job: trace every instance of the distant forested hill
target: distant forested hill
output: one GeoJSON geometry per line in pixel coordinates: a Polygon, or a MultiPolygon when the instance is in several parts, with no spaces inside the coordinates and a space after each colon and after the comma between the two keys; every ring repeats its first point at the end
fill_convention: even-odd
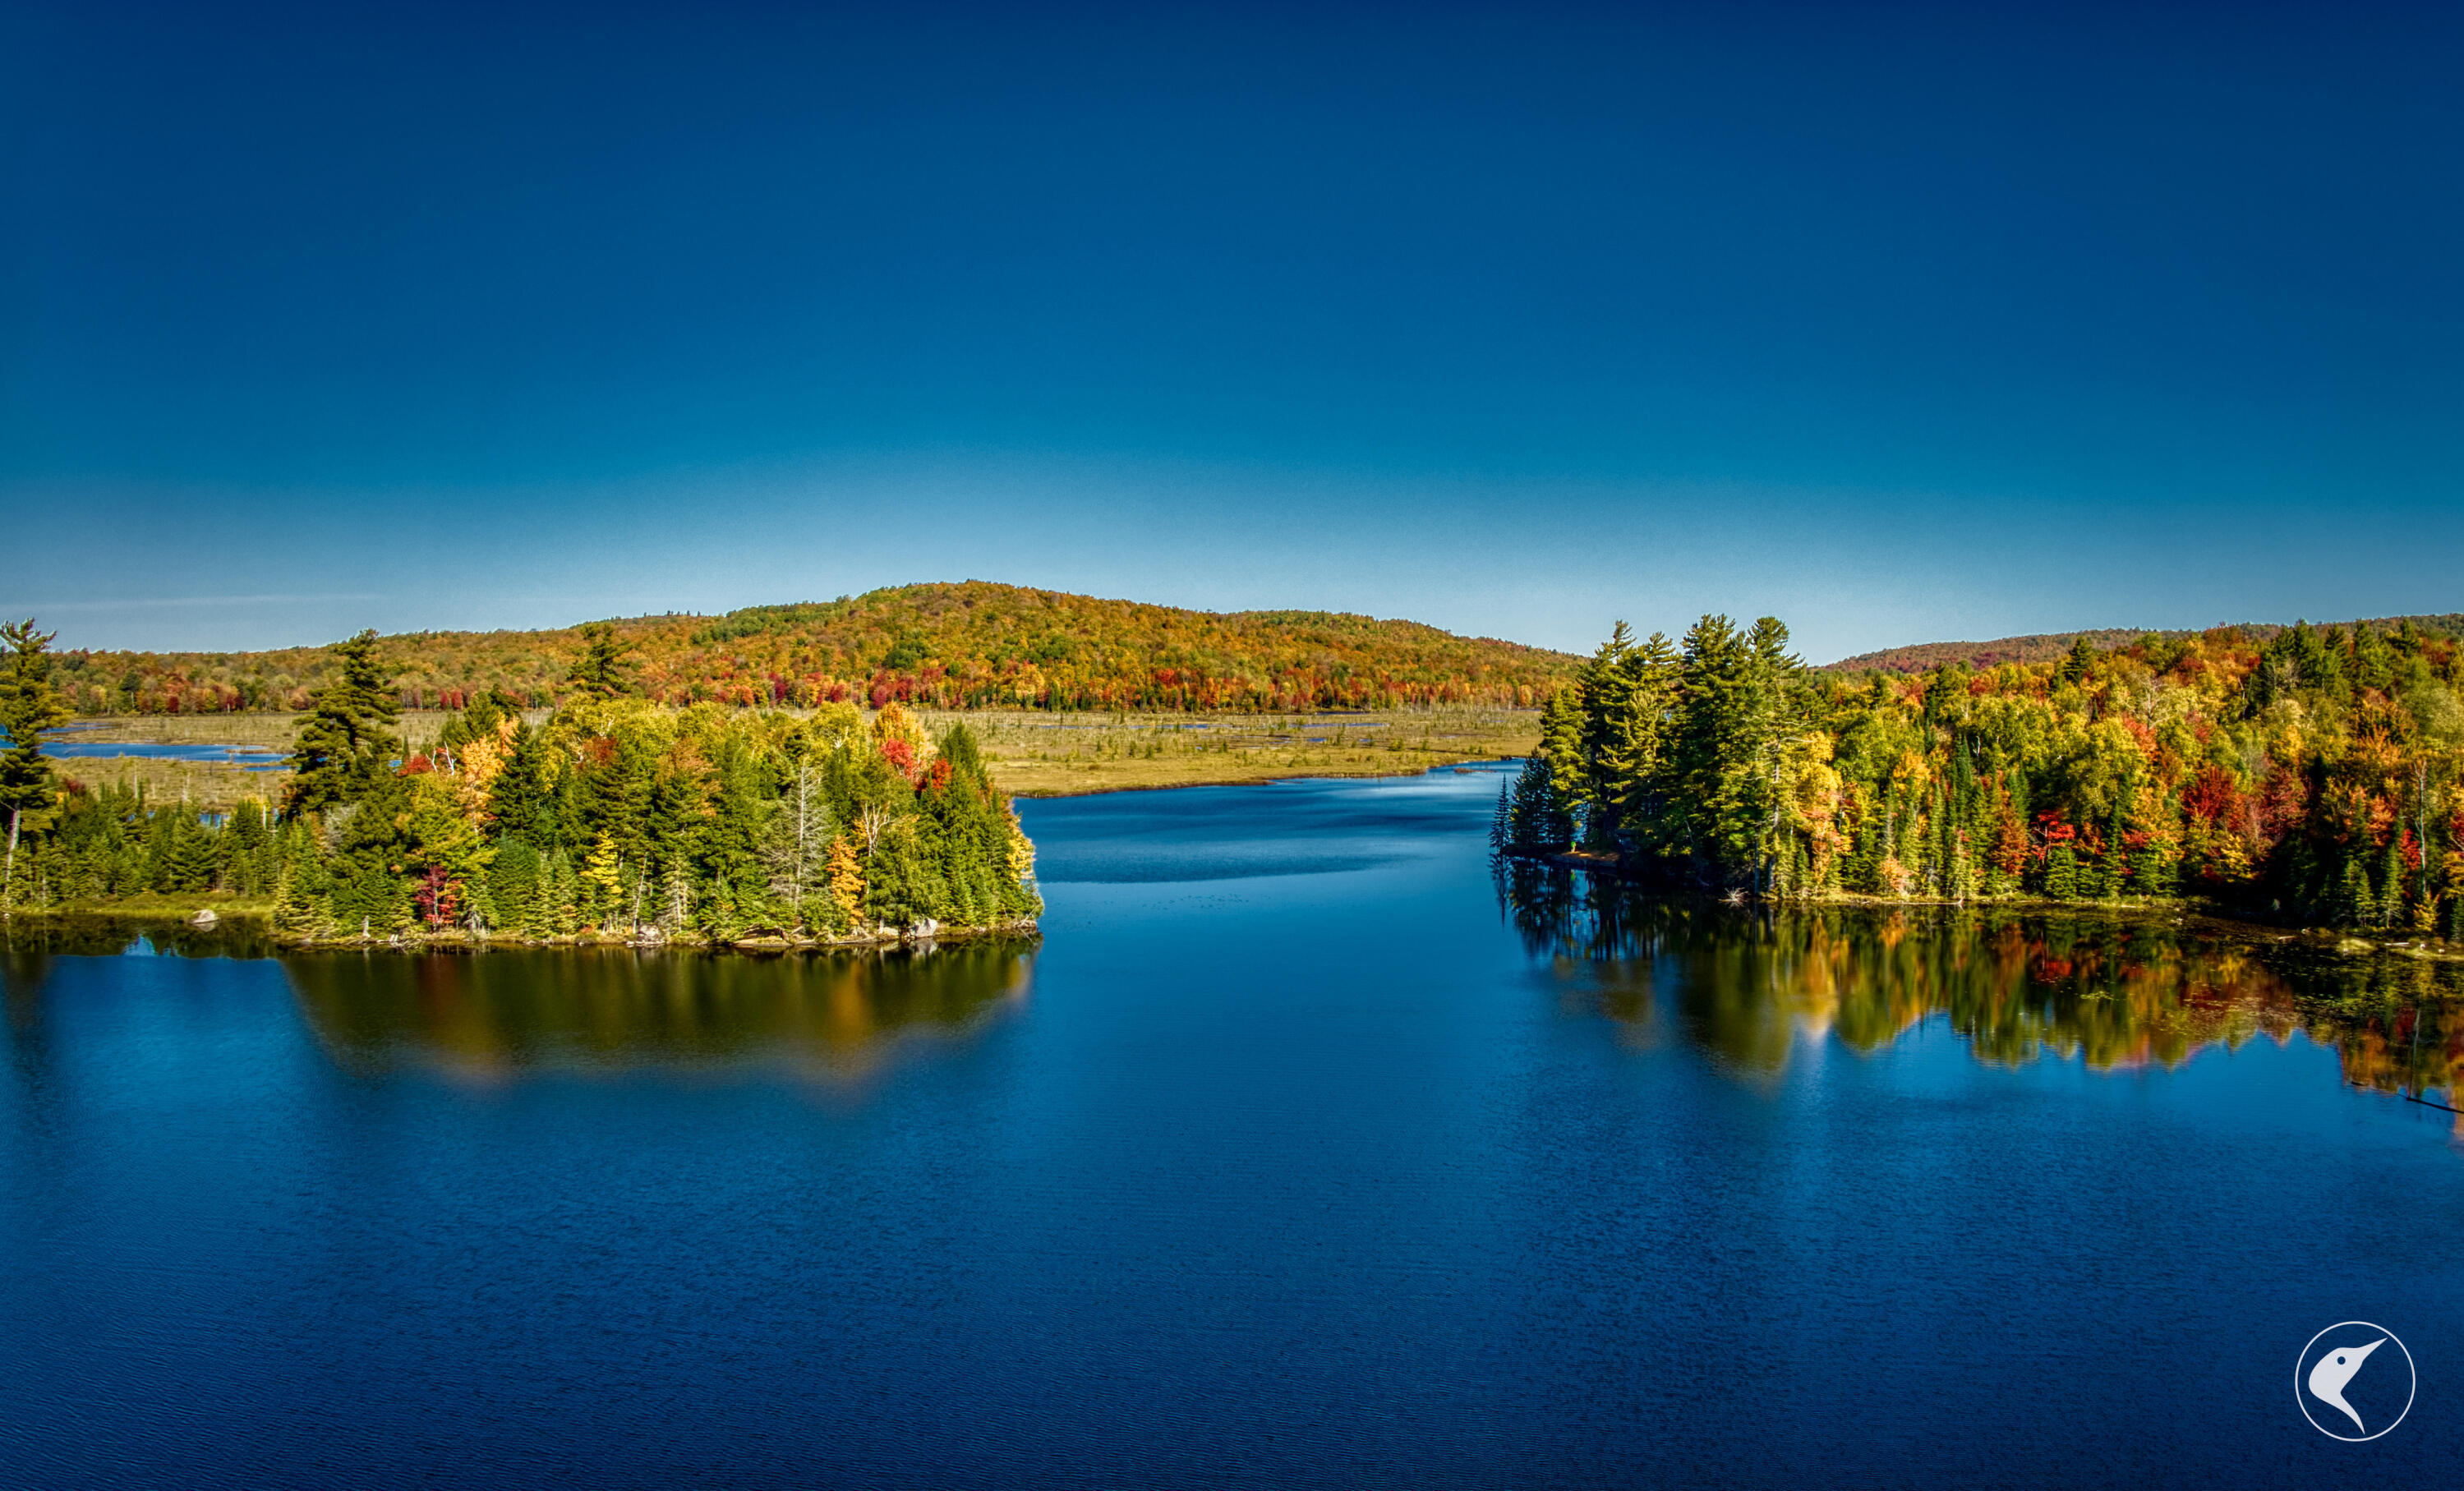
{"type": "MultiPolygon", "coordinates": [[[[2073,632],[2013,636],[1983,642],[1947,642],[1917,644],[1860,654],[1823,666],[1830,672],[1883,671],[1916,674],[1949,663],[1980,669],[2007,663],[2039,663],[2060,659],[2083,636],[2098,650],[2111,650],[2151,636],[2167,641],[2180,641],[2200,634],[2189,631],[2105,628],[2073,632]]],[[[2409,620],[2418,631],[2433,636],[2464,637],[2464,613],[2375,619],[2336,625],[2365,625],[2390,635],[2409,620]]],[[[2288,628],[2283,624],[2250,624],[2211,630],[2237,632],[2253,644],[2267,643],[2288,628]]]]}
{"type": "MultiPolygon", "coordinates": [[[[1096,709],[1276,710],[1448,703],[1536,706],[1573,672],[1573,657],[1504,641],[1463,638],[1420,624],[1330,612],[1270,611],[1218,614],[977,581],[904,585],[825,603],[745,608],[717,617],[661,615],[608,623],[630,657],[633,687],[672,704],[707,700],[742,705],[902,701],[935,708],[1024,707],[1096,709]]],[[[57,681],[82,713],[299,710],[334,665],[332,647],[225,653],[63,652],[57,681]]],[[[557,699],[584,643],[583,627],[558,630],[412,633],[383,638],[382,652],[410,707],[458,707],[492,688],[532,706],[557,699]]]]}

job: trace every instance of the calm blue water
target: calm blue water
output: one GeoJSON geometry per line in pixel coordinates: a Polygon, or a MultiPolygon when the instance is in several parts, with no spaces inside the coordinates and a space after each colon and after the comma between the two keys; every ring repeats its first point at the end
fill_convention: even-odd
{"type": "MultiPolygon", "coordinates": [[[[126,756],[177,761],[219,762],[240,765],[251,771],[282,771],[288,753],[278,750],[216,743],[99,741],[65,738],[75,733],[100,728],[91,724],[74,724],[61,727],[42,742],[42,755],[56,759],[106,758],[126,756]]],[[[10,738],[5,730],[0,730],[0,748],[5,748],[10,738]]]]}
{"type": "Polygon", "coordinates": [[[47,740],[42,747],[44,756],[59,759],[97,758],[129,756],[180,761],[220,762],[243,765],[252,770],[281,771],[287,753],[274,750],[208,743],[183,743],[47,740]]]}
{"type": "Polygon", "coordinates": [[[878,960],[495,954],[477,958],[77,956],[76,937],[13,939],[0,1091],[0,1483],[51,1486],[2046,1485],[2405,1483],[2447,1471],[2463,1446],[2464,1165],[2450,1114],[2353,1085],[2445,1069],[2446,1036],[2412,1040],[2403,986],[2277,964],[2167,930],[1831,916],[1769,928],[1518,887],[1505,909],[1482,859],[1492,774],[1025,802],[1050,908],[1041,947],[878,960]],[[2355,1317],[2397,1330],[2420,1368],[2411,1416],[2371,1445],[2330,1442],[2295,1411],[2294,1358],[2315,1330],[2355,1317]]]}

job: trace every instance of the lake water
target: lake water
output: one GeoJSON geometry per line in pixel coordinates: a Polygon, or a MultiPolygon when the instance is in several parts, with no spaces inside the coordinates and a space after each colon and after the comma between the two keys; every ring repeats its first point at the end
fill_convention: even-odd
{"type": "Polygon", "coordinates": [[[282,771],[288,753],[280,750],[210,743],[165,742],[86,741],[54,739],[44,741],[43,755],[57,759],[137,757],[161,760],[235,764],[256,771],[282,771]]]}
{"type": "MultiPolygon", "coordinates": [[[[612,953],[265,958],[244,932],[134,939],[114,928],[11,936],[0,1105],[0,1484],[189,1486],[2278,1485],[2427,1481],[2464,1451],[2464,1166],[2446,1084],[2459,1046],[2432,1003],[2453,981],[2426,964],[2357,970],[2162,925],[1866,913],[1756,919],[1490,877],[1483,836],[1499,778],[1489,772],[1027,801],[1050,910],[1041,945],[806,960],[612,953]],[[2371,1444],[2330,1441],[2296,1410],[2295,1358],[2316,1330],[2355,1318],[2394,1329],[2419,1369],[2410,1416],[2371,1444]]],[[[2393,1416],[2376,1363],[2348,1391],[2364,1414],[2393,1416]]]]}

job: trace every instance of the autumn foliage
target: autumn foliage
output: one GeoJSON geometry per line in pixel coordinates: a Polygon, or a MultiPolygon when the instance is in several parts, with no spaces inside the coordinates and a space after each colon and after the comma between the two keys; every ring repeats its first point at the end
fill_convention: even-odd
{"type": "MultiPolygon", "coordinates": [[[[1536,707],[1571,673],[1575,658],[1497,640],[1462,638],[1419,624],[1329,612],[1275,611],[1219,614],[975,581],[903,586],[821,603],[754,607],[718,617],[653,616],[559,630],[404,634],[379,639],[404,708],[461,709],[493,690],[532,708],[621,691],[677,707],[705,702],[742,708],[848,703],[872,710],[892,702],[944,710],[983,708],[1227,711],[1458,704],[1536,707]],[[603,665],[619,648],[627,661],[621,679],[603,665]]],[[[59,659],[63,693],[83,714],[297,711],[340,670],[332,647],[247,653],[68,652],[59,659]]]]}
{"type": "Polygon", "coordinates": [[[1508,854],[1588,848],[1647,877],[1783,898],[1852,894],[1951,900],[2148,898],[2193,892],[2250,914],[2298,923],[2464,936],[2464,647],[2409,623],[2149,636],[2102,651],[2080,636],[2058,660],[1973,669],[1952,661],[1919,674],[1807,672],[1764,639],[1787,636],[1773,621],[1745,633],[1708,617],[1676,647],[1660,637],[1637,646],[1620,630],[1550,706],[1541,754],[1502,805],[1498,844],[1508,854]]]}

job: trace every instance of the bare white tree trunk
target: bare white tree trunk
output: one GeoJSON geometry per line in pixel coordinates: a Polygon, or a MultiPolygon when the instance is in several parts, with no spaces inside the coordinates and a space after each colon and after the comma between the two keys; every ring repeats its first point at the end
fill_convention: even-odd
{"type": "Polygon", "coordinates": [[[801,899],[809,864],[809,765],[800,761],[798,768],[795,862],[790,889],[791,906],[801,916],[801,899]]]}

